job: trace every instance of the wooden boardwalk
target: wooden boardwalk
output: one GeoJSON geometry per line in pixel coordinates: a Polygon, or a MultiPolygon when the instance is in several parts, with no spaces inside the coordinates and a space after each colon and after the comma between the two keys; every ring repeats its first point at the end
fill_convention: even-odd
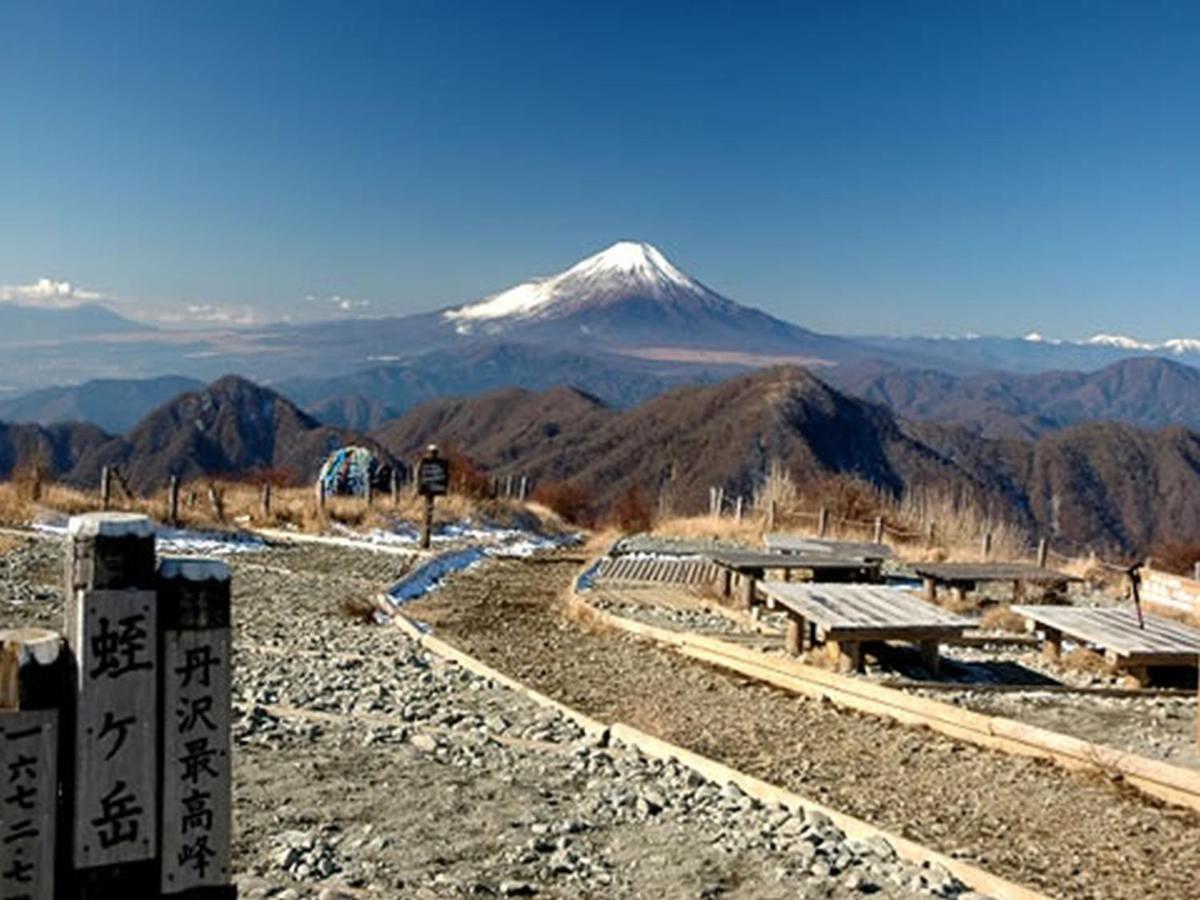
{"type": "Polygon", "coordinates": [[[969,620],[928,604],[900,589],[872,585],[798,584],[770,582],[760,586],[770,608],[781,608],[789,615],[789,624],[786,642],[789,653],[799,655],[804,649],[806,641],[813,644],[818,634],[844,667],[861,669],[861,642],[897,640],[918,643],[927,668],[936,675],[938,667],[938,646],[941,641],[960,637],[974,624],[969,620]]]}
{"type": "Polygon", "coordinates": [[[1125,671],[1141,684],[1149,683],[1149,668],[1168,666],[1195,666],[1200,660],[1200,630],[1168,619],[1151,615],[1144,615],[1144,628],[1140,627],[1136,611],[1130,608],[1111,608],[1052,606],[1013,606],[1013,611],[1039,626],[1044,635],[1043,652],[1049,660],[1058,660],[1063,637],[1102,649],[1110,663],[1125,671]]]}
{"type": "Polygon", "coordinates": [[[708,557],[721,571],[721,591],[724,596],[731,597],[735,578],[740,584],[739,598],[743,607],[749,609],[757,600],[756,585],[765,578],[767,571],[781,572],[785,581],[790,580],[793,572],[807,573],[809,580],[825,582],[877,582],[880,578],[880,562],[849,557],[837,557],[826,554],[782,554],[739,551],[710,553],[708,557]]]}
{"type": "Polygon", "coordinates": [[[645,583],[694,585],[713,582],[716,578],[717,571],[711,562],[702,558],[685,558],[677,559],[632,556],[609,558],[602,561],[594,579],[603,585],[645,583]]]}

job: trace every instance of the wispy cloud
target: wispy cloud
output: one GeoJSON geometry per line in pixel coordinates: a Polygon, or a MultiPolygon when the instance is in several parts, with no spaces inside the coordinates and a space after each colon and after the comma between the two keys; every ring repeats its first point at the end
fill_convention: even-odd
{"type": "Polygon", "coordinates": [[[371,306],[371,300],[347,297],[339,294],[333,294],[321,296],[309,294],[304,298],[304,302],[323,305],[332,307],[343,312],[353,312],[363,310],[371,306]]]}
{"type": "Polygon", "coordinates": [[[108,299],[104,294],[98,291],[83,288],[69,281],[43,277],[29,284],[0,285],[0,301],[14,302],[22,305],[61,308],[70,308],[83,303],[108,299]]]}
{"type": "Polygon", "coordinates": [[[254,307],[247,305],[233,306],[205,303],[190,303],[183,307],[182,312],[166,312],[155,314],[154,317],[160,322],[176,324],[205,324],[250,325],[260,323],[261,319],[254,307]]]}

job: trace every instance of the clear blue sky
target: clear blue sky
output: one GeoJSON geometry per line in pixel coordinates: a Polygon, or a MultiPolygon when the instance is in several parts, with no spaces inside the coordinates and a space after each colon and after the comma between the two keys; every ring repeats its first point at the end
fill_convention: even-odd
{"type": "Polygon", "coordinates": [[[0,285],[24,285],[43,275],[104,292],[128,308],[181,311],[188,306],[251,307],[266,317],[341,312],[321,299],[333,295],[372,302],[351,312],[401,313],[461,302],[559,268],[622,237],[652,241],[683,268],[729,296],[811,327],[839,332],[1019,333],[1032,328],[1071,338],[1105,329],[1151,338],[1200,334],[1200,5],[1193,3],[928,2],[732,4],[552,3],[57,2],[0,0],[0,285]]]}

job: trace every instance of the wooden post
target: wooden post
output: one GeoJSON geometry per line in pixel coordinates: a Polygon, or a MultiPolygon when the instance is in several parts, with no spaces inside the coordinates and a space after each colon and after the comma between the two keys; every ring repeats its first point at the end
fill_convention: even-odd
{"type": "Polygon", "coordinates": [[[929,522],[927,530],[927,543],[929,547],[935,546],[937,537],[936,526],[935,522],[929,522]]]}
{"type": "Polygon", "coordinates": [[[981,542],[981,553],[984,560],[990,559],[992,543],[992,533],[988,531],[983,534],[981,542]]]}
{"type": "Polygon", "coordinates": [[[100,493],[101,509],[106,511],[110,508],[111,500],[111,474],[109,466],[105,465],[101,467],[100,478],[100,493]]]}
{"type": "Polygon", "coordinates": [[[434,497],[428,494],[425,498],[423,522],[421,540],[421,545],[422,549],[430,549],[434,516],[434,497]]]}
{"type": "Polygon", "coordinates": [[[77,872],[79,899],[157,897],[158,875],[158,660],[154,530],[149,518],[135,514],[95,513],[71,518],[68,529],[66,634],[73,652],[75,699],[75,745],[74,785],[67,798],[73,808],[72,863],[77,872]]]}
{"type": "Polygon", "coordinates": [[[399,475],[396,467],[394,465],[391,471],[390,484],[391,503],[393,507],[397,507],[399,503],[399,475]]]}
{"type": "Polygon", "coordinates": [[[364,485],[364,497],[366,505],[369,509],[373,504],[373,485],[369,476],[369,474],[364,485]]]}
{"type": "Polygon", "coordinates": [[[753,610],[756,594],[756,587],[757,579],[751,574],[743,572],[740,583],[741,595],[740,599],[742,608],[746,610],[753,610]]]}
{"type": "Polygon", "coordinates": [[[767,509],[766,528],[765,530],[769,533],[775,530],[778,512],[776,500],[772,499],[769,503],[767,509]]]}
{"type": "Polygon", "coordinates": [[[1200,560],[1194,564],[1193,573],[1193,580],[1200,581],[1200,560]]]}
{"type": "Polygon", "coordinates": [[[168,487],[167,522],[173,527],[177,527],[179,523],[179,479],[177,475],[171,475],[168,487]]]}
{"type": "Polygon", "coordinates": [[[818,519],[818,537],[822,538],[826,536],[828,528],[828,509],[823,506],[819,508],[818,519]]]}
{"type": "Polygon", "coordinates": [[[926,601],[933,604],[937,604],[937,582],[935,578],[927,576],[923,578],[924,596],[926,601]]]}
{"type": "Polygon", "coordinates": [[[210,483],[208,487],[208,496],[214,516],[218,522],[224,523],[225,517],[223,499],[221,492],[215,483],[210,483]]]}
{"type": "Polygon", "coordinates": [[[882,544],[884,533],[884,521],[882,516],[876,516],[874,523],[874,535],[873,539],[875,544],[882,544]]]}
{"type": "Polygon", "coordinates": [[[59,717],[68,684],[63,639],[56,633],[42,629],[0,630],[0,774],[4,790],[0,794],[0,896],[52,900],[56,895],[56,873],[61,883],[69,867],[62,853],[64,834],[58,828],[58,780],[61,746],[66,746],[59,717]]]}
{"type": "Polygon", "coordinates": [[[724,508],[724,489],[721,485],[716,488],[716,516],[719,518],[723,516],[724,508]]]}
{"type": "Polygon", "coordinates": [[[709,516],[712,517],[716,515],[716,489],[714,486],[710,486],[709,493],[709,516]]]}
{"type": "Polygon", "coordinates": [[[795,657],[803,654],[806,624],[804,619],[794,614],[790,614],[787,623],[785,638],[785,648],[788,655],[795,657]]]}
{"type": "Polygon", "coordinates": [[[268,482],[264,482],[261,487],[260,508],[260,514],[262,521],[269,522],[271,518],[272,485],[268,482]]]}
{"type": "Polygon", "coordinates": [[[938,677],[940,670],[940,665],[939,642],[935,639],[933,640],[923,640],[919,642],[919,649],[923,665],[927,672],[934,678],[938,677]]]}
{"type": "Polygon", "coordinates": [[[1046,662],[1057,663],[1061,660],[1062,634],[1059,630],[1050,628],[1045,628],[1042,649],[1042,657],[1046,662]]]}
{"type": "Polygon", "coordinates": [[[315,484],[314,489],[318,519],[324,519],[325,513],[326,502],[324,481],[319,477],[315,484]]]}
{"type": "Polygon", "coordinates": [[[1041,538],[1039,541],[1037,551],[1037,564],[1039,568],[1045,568],[1047,564],[1048,550],[1048,542],[1046,538],[1041,538]]]}
{"type": "Polygon", "coordinates": [[[220,560],[179,557],[162,559],[158,567],[159,641],[161,656],[163,726],[161,736],[162,781],[161,786],[161,892],[166,896],[183,895],[189,900],[220,900],[237,897],[231,876],[232,777],[231,766],[231,683],[230,578],[228,566],[220,560]]]}
{"type": "Polygon", "coordinates": [[[504,495],[506,499],[511,499],[513,492],[513,477],[510,473],[506,478],[504,495]]]}
{"type": "Polygon", "coordinates": [[[738,496],[736,500],[735,509],[735,516],[737,521],[742,521],[743,515],[743,505],[744,501],[742,496],[738,496]]]}

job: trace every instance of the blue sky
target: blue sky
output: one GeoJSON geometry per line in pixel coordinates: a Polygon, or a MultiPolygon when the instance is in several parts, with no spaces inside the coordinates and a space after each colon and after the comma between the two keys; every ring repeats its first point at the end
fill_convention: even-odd
{"type": "Polygon", "coordinates": [[[716,290],[809,327],[847,333],[1022,333],[1032,328],[1065,338],[1115,330],[1151,339],[1200,333],[1200,6],[1193,3],[1018,2],[627,4],[526,3],[60,3],[0,1],[0,286],[15,297],[39,277],[67,280],[112,298],[121,308],[180,318],[402,313],[462,302],[566,265],[620,238],[645,239],[716,290]]]}

